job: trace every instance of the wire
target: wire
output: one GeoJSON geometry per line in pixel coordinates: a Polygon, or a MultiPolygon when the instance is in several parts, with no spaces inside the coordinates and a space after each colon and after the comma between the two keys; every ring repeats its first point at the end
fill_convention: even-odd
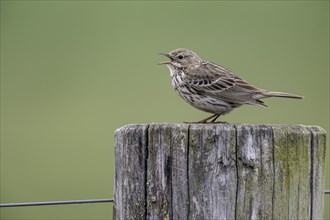
{"type": "MultiPolygon", "coordinates": [[[[37,202],[32,202],[14,203],[8,203],[0,204],[0,207],[15,207],[34,206],[39,206],[54,205],[58,205],[77,204],[96,203],[101,203],[114,202],[114,199],[93,199],[91,200],[74,200],[56,201],[37,202]]],[[[324,194],[330,194],[330,190],[323,190],[324,194]]]]}
{"type": "Polygon", "coordinates": [[[114,202],[114,199],[94,199],[90,200],[73,200],[59,201],[55,201],[37,202],[30,202],[16,203],[12,203],[0,204],[0,207],[14,207],[33,206],[37,206],[56,205],[60,205],[75,204],[94,203],[99,203],[114,202]]]}

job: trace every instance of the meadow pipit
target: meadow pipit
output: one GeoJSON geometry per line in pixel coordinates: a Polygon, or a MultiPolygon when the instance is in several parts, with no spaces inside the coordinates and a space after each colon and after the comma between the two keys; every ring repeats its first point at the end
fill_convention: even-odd
{"type": "Polygon", "coordinates": [[[217,64],[203,60],[195,53],[187,49],[179,48],[167,53],[160,53],[169,58],[169,61],[162,62],[159,64],[166,64],[170,71],[172,85],[176,91],[184,100],[197,109],[213,114],[212,116],[198,122],[200,123],[215,122],[218,117],[225,114],[238,107],[245,104],[259,106],[266,106],[264,102],[259,99],[270,97],[280,97],[300,99],[304,97],[288,93],[269,91],[257,88],[227,69],[217,64]]]}

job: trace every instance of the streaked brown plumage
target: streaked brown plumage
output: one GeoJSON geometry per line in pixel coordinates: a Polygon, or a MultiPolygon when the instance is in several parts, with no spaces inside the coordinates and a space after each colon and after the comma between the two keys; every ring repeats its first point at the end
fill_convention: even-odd
{"type": "Polygon", "coordinates": [[[191,105],[196,108],[203,111],[214,114],[212,116],[200,121],[200,123],[213,122],[221,115],[223,115],[238,107],[245,104],[249,105],[266,106],[264,102],[259,99],[270,97],[280,97],[302,99],[302,96],[286,93],[269,91],[262,89],[256,87],[242,79],[234,73],[223,67],[214,63],[202,60],[197,54],[187,49],[179,48],[167,53],[160,53],[170,59],[170,61],[166,61],[159,64],[166,64],[171,73],[172,85],[178,94],[191,105]]]}

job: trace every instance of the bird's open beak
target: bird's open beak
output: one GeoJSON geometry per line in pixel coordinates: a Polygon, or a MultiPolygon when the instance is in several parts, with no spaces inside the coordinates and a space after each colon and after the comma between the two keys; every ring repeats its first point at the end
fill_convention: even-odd
{"type": "Polygon", "coordinates": [[[171,61],[173,61],[172,57],[168,54],[166,53],[160,53],[158,54],[163,55],[169,58],[171,60],[169,61],[160,62],[159,65],[166,64],[171,64],[171,61]]]}

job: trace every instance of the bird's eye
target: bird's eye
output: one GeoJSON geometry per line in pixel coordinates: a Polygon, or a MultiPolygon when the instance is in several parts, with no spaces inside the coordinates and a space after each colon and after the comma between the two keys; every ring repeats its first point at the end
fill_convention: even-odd
{"type": "Polygon", "coordinates": [[[180,59],[183,59],[183,55],[179,55],[178,58],[178,59],[182,60],[180,59]]]}

